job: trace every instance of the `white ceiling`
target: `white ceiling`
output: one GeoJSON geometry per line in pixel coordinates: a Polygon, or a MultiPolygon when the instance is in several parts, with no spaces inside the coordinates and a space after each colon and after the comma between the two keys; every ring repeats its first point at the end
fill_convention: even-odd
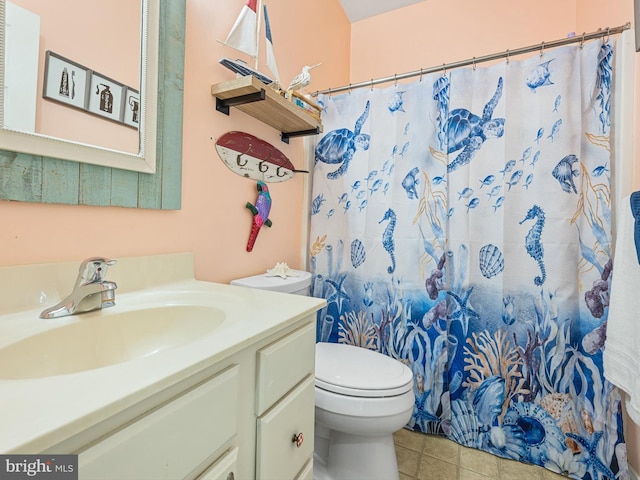
{"type": "Polygon", "coordinates": [[[426,0],[339,0],[347,16],[351,23],[371,17],[426,0]]]}

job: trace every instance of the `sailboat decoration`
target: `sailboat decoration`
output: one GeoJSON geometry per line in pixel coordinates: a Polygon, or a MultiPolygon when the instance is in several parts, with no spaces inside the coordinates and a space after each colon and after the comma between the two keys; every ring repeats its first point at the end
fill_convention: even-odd
{"type": "Polygon", "coordinates": [[[263,8],[264,14],[267,65],[275,78],[275,86],[279,85],[280,81],[274,54],[270,25],[266,5],[262,5],[262,0],[247,0],[246,4],[242,9],[224,44],[255,58],[255,67],[251,68],[247,63],[241,60],[232,60],[228,58],[219,59],[219,63],[234,72],[242,76],[252,75],[267,85],[274,84],[274,79],[258,71],[258,59],[261,17],[260,13],[263,8]]]}

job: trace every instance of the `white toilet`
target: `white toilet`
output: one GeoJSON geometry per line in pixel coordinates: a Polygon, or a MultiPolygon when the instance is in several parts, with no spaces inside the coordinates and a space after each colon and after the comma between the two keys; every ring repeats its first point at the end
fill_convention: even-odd
{"type": "MultiPolygon", "coordinates": [[[[410,369],[399,361],[377,352],[345,344],[327,343],[316,343],[315,392],[314,480],[398,480],[399,476],[392,434],[406,425],[410,418],[414,407],[413,375],[410,369]]],[[[286,278],[257,275],[231,281],[232,285],[307,295],[312,277],[309,272],[295,271],[296,276],[286,278]]]]}
{"type": "Polygon", "coordinates": [[[316,414],[315,423],[314,480],[337,480],[364,479],[397,480],[399,476],[392,433],[406,425],[410,418],[414,407],[413,376],[411,370],[400,362],[382,354],[362,348],[344,344],[318,343],[316,347],[315,387],[316,414]]]}

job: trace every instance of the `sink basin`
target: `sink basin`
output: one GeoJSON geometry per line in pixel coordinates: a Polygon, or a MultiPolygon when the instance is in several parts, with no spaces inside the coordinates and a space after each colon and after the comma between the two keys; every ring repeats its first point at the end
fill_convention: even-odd
{"type": "Polygon", "coordinates": [[[119,311],[103,310],[65,318],[73,322],[24,339],[0,349],[0,379],[23,379],[53,376],[100,368],[155,354],[168,348],[182,346],[209,334],[225,321],[225,312],[212,306],[194,305],[166,305],[165,306],[119,311]]]}

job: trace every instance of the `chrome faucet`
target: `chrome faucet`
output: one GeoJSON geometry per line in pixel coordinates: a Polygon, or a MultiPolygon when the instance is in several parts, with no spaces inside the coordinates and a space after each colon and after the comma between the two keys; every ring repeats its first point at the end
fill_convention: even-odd
{"type": "Polygon", "coordinates": [[[104,280],[108,266],[114,265],[117,261],[99,257],[93,257],[85,260],[81,263],[73,291],[66,298],[56,305],[46,309],[40,314],[40,318],[53,318],[71,315],[109,307],[115,305],[115,291],[117,287],[116,283],[104,280]]]}

